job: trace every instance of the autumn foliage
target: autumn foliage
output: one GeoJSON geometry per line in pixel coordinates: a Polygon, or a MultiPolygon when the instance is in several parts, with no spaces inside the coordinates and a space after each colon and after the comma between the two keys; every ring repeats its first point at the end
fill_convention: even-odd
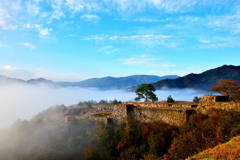
{"type": "Polygon", "coordinates": [[[221,79],[217,81],[217,85],[210,87],[209,89],[218,93],[222,94],[222,95],[227,97],[230,100],[235,101],[239,101],[240,99],[240,83],[238,83],[238,82],[231,79],[221,79]]]}
{"type": "MultiPolygon", "coordinates": [[[[56,121],[49,119],[43,122],[42,115],[37,116],[31,120],[17,121],[10,129],[6,130],[0,131],[0,157],[3,159],[46,159],[81,159],[86,160],[90,159],[107,160],[120,160],[124,159],[135,160],[155,160],[164,159],[168,160],[183,159],[194,155],[207,149],[212,148],[219,144],[227,142],[234,136],[240,135],[240,112],[228,112],[223,110],[211,109],[211,116],[196,114],[191,115],[187,122],[183,126],[179,127],[169,125],[160,121],[153,121],[149,123],[142,123],[128,117],[128,121],[123,121],[119,124],[106,124],[98,122],[93,122],[88,119],[77,120],[72,119],[69,123],[68,132],[63,132],[63,127],[56,121]]],[[[227,150],[230,153],[236,153],[239,149],[231,151],[227,150]]]]}

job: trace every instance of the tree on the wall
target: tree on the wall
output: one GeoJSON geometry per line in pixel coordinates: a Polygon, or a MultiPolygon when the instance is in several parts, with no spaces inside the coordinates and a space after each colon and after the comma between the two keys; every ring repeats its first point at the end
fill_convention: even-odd
{"type": "Polygon", "coordinates": [[[167,103],[174,103],[174,101],[172,97],[171,96],[170,94],[167,99],[167,103]]]}
{"type": "Polygon", "coordinates": [[[140,101],[140,99],[143,99],[141,98],[145,99],[145,101],[151,100],[153,103],[153,101],[157,101],[158,99],[154,93],[152,93],[156,90],[155,89],[151,84],[142,84],[140,87],[139,86],[135,92],[137,94],[137,98],[136,96],[135,101],[140,101]]]}
{"type": "Polygon", "coordinates": [[[222,94],[220,95],[227,96],[225,97],[229,100],[238,101],[240,100],[240,83],[238,83],[238,82],[231,79],[221,79],[217,81],[217,85],[210,87],[209,89],[216,92],[222,94]]]}

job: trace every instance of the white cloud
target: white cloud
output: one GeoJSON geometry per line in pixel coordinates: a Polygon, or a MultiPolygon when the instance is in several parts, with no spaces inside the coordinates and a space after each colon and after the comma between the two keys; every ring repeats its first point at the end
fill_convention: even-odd
{"type": "Polygon", "coordinates": [[[38,77],[43,77],[50,80],[57,81],[79,81],[87,79],[89,77],[85,77],[79,74],[75,73],[61,73],[51,72],[41,71],[42,70],[34,72],[37,78],[38,77]]]}
{"type": "Polygon", "coordinates": [[[65,15],[62,11],[58,10],[55,10],[50,17],[50,21],[51,23],[52,19],[60,19],[61,17],[65,17],[65,15]]]}
{"type": "Polygon", "coordinates": [[[41,28],[41,25],[37,24],[32,25],[36,28],[39,28],[37,29],[41,28]]]}
{"type": "Polygon", "coordinates": [[[91,35],[90,37],[86,38],[83,39],[86,40],[96,40],[98,43],[98,41],[102,41],[106,39],[108,36],[109,35],[102,34],[100,35],[91,35]]]}
{"type": "Polygon", "coordinates": [[[119,49],[120,48],[115,48],[112,46],[104,46],[106,47],[101,47],[103,48],[99,49],[99,51],[104,52],[107,54],[111,54],[118,51],[119,49]]]}
{"type": "Polygon", "coordinates": [[[27,10],[30,15],[35,15],[39,13],[40,8],[37,6],[33,4],[32,5],[30,1],[29,0],[26,4],[27,6],[27,10]]]}
{"type": "Polygon", "coordinates": [[[132,21],[139,22],[159,22],[159,20],[155,18],[139,17],[141,18],[136,18],[132,21]]]}
{"type": "Polygon", "coordinates": [[[82,1],[76,0],[66,0],[66,6],[70,8],[72,12],[72,14],[76,14],[75,13],[87,11],[88,12],[92,12],[100,10],[104,10],[104,2],[100,2],[97,0],[80,0],[82,1]]]}
{"type": "Polygon", "coordinates": [[[203,43],[210,43],[210,41],[209,40],[201,39],[200,38],[200,42],[203,43]]]}
{"type": "Polygon", "coordinates": [[[35,49],[37,47],[27,42],[21,42],[20,44],[27,47],[31,49],[35,49]]]}
{"type": "Polygon", "coordinates": [[[4,29],[5,30],[14,30],[18,27],[15,25],[9,24],[11,23],[15,23],[16,21],[5,11],[1,10],[1,7],[0,10],[0,28],[4,29]]]}
{"type": "Polygon", "coordinates": [[[26,77],[31,77],[35,75],[29,70],[24,68],[22,68],[14,67],[10,65],[8,65],[0,67],[0,75],[2,75],[15,78],[22,78],[24,79],[26,77]]]}
{"type": "Polygon", "coordinates": [[[109,40],[119,42],[117,41],[121,41],[123,43],[129,43],[129,42],[135,45],[143,47],[152,47],[158,45],[162,45],[166,46],[173,47],[177,46],[177,43],[173,41],[175,41],[176,37],[169,35],[160,35],[147,34],[143,35],[139,35],[121,36],[117,36],[117,35],[109,37],[109,40]],[[128,42],[126,41],[127,39],[128,41],[128,42]]]}
{"type": "Polygon", "coordinates": [[[177,43],[173,41],[175,40],[173,38],[177,39],[176,38],[176,37],[169,35],[155,35],[151,34],[139,35],[121,36],[116,35],[112,36],[110,36],[102,34],[103,35],[92,35],[87,38],[84,38],[84,40],[94,40],[97,42],[103,42],[109,40],[114,42],[129,43],[129,42],[135,45],[145,46],[152,47],[156,45],[163,45],[171,47],[173,47],[177,46],[177,43]],[[126,41],[127,40],[129,41],[126,41]]]}
{"type": "Polygon", "coordinates": [[[96,15],[86,14],[83,15],[79,18],[81,18],[87,21],[91,21],[96,22],[99,18],[100,20],[100,17],[96,15]]]}
{"type": "Polygon", "coordinates": [[[25,24],[26,28],[31,28],[30,24],[26,24],[26,26],[25,24]]]}
{"type": "Polygon", "coordinates": [[[8,46],[0,42],[0,48],[2,47],[6,47],[8,46]]]}
{"type": "Polygon", "coordinates": [[[138,1],[120,0],[105,0],[105,3],[109,9],[110,7],[120,12],[126,13],[124,12],[131,13],[140,12],[148,8],[159,10],[162,10],[166,12],[184,12],[188,11],[193,10],[195,5],[200,4],[201,4],[202,1],[196,0],[177,0],[179,1],[173,0],[144,0],[138,1]]]}
{"type": "Polygon", "coordinates": [[[44,78],[49,80],[58,81],[79,81],[84,80],[88,78],[76,73],[67,73],[49,72],[45,71],[42,69],[32,69],[24,68],[14,67],[10,65],[8,65],[0,67],[0,75],[8,76],[9,77],[18,78],[26,80],[34,78],[44,78]]]}
{"type": "Polygon", "coordinates": [[[115,36],[109,37],[110,40],[123,39],[143,39],[141,40],[148,39],[161,39],[170,38],[173,36],[169,35],[155,35],[149,34],[147,35],[139,35],[125,36],[115,36]]]}
{"type": "Polygon", "coordinates": [[[5,70],[17,70],[18,68],[10,66],[11,65],[9,65],[1,67],[5,70]]]}
{"type": "Polygon", "coordinates": [[[234,35],[240,33],[240,13],[237,11],[231,14],[219,15],[221,16],[213,15],[207,16],[206,20],[207,22],[207,26],[213,28],[217,31],[225,31],[229,32],[234,35]]]}
{"type": "Polygon", "coordinates": [[[48,32],[52,31],[51,27],[50,29],[41,29],[39,33],[42,35],[49,35],[50,33],[48,32]]]}
{"type": "Polygon", "coordinates": [[[227,47],[231,47],[233,46],[225,43],[220,43],[222,44],[212,44],[202,45],[198,45],[199,48],[218,48],[227,47]]]}
{"type": "Polygon", "coordinates": [[[50,13],[46,12],[42,12],[40,16],[43,18],[47,17],[50,13]]]}

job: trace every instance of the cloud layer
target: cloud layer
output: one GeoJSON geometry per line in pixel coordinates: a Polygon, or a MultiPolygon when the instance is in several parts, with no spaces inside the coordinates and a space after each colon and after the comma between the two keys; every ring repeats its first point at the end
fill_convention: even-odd
{"type": "MultiPolygon", "coordinates": [[[[19,118],[23,119],[27,119],[31,118],[39,112],[43,111],[51,106],[63,104],[68,105],[76,104],[80,101],[94,100],[98,101],[102,100],[111,100],[116,99],[122,101],[132,101],[136,96],[134,92],[125,92],[120,90],[100,91],[92,89],[72,88],[64,88],[58,89],[50,88],[46,86],[42,85],[36,86],[15,84],[14,85],[4,86],[0,86],[0,95],[1,99],[0,104],[1,108],[0,117],[0,128],[7,127],[19,118]]],[[[156,91],[156,94],[159,100],[166,100],[170,94],[175,100],[182,100],[191,101],[196,96],[201,96],[207,93],[205,92],[200,92],[196,90],[189,89],[175,90],[174,89],[170,90],[165,89],[156,91]]]]}

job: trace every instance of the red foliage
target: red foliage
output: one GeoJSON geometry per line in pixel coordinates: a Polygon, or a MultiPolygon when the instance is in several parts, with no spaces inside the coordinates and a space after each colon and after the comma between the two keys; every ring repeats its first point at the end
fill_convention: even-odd
{"type": "Polygon", "coordinates": [[[236,82],[238,81],[234,81],[231,79],[221,79],[217,81],[217,85],[215,86],[210,87],[209,89],[216,92],[221,94],[227,97],[227,98],[231,98],[232,97],[231,101],[232,100],[236,101],[239,100],[240,90],[240,83],[236,82]]]}
{"type": "Polygon", "coordinates": [[[92,160],[97,159],[95,160],[100,159],[100,154],[99,154],[97,149],[94,147],[92,146],[94,145],[89,145],[89,147],[85,149],[84,148],[85,158],[83,159],[88,160],[92,160]]]}
{"type": "Polygon", "coordinates": [[[142,128],[142,139],[143,143],[146,143],[147,139],[147,135],[151,132],[152,129],[151,129],[150,125],[143,125],[142,128]]]}
{"type": "Polygon", "coordinates": [[[123,140],[122,140],[118,142],[118,147],[120,148],[124,146],[123,140]]]}

